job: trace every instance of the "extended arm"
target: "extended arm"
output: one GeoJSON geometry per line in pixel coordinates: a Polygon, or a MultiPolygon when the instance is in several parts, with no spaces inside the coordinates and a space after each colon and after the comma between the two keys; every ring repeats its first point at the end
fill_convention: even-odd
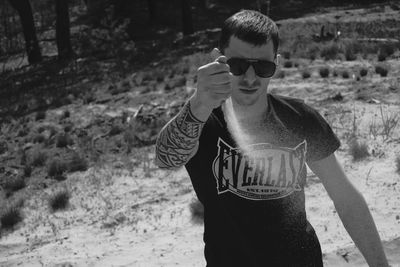
{"type": "Polygon", "coordinates": [[[368,207],[364,198],[348,179],[345,174],[343,169],[337,160],[334,154],[333,154],[324,159],[308,164],[311,170],[320,178],[330,197],[333,201],[339,216],[345,228],[365,258],[370,267],[384,267],[389,266],[382,245],[377,229],[368,207]]]}
{"type": "Polygon", "coordinates": [[[182,166],[197,152],[198,146],[198,142],[204,123],[194,116],[191,109],[189,100],[184,106],[177,116],[172,119],[161,131],[156,142],[156,164],[162,168],[177,168],[182,166]]]}
{"type": "Polygon", "coordinates": [[[175,169],[184,165],[189,161],[191,157],[195,155],[198,149],[200,135],[205,122],[208,118],[214,108],[218,107],[225,99],[229,97],[231,92],[230,85],[230,80],[229,67],[226,63],[226,57],[220,55],[216,60],[199,68],[197,72],[198,80],[197,90],[193,96],[184,106],[177,116],[172,119],[161,131],[157,139],[156,146],[156,158],[155,162],[159,167],[175,169]]]}

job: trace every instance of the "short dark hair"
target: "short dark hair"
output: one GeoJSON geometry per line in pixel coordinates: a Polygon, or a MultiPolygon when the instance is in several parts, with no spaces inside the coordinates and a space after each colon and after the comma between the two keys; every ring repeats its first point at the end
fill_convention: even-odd
{"type": "Polygon", "coordinates": [[[227,19],[224,23],[222,27],[219,42],[219,49],[223,52],[224,49],[228,47],[231,36],[234,36],[243,41],[247,42],[256,46],[260,46],[266,44],[270,40],[272,40],[275,54],[276,56],[279,44],[279,33],[278,28],[274,21],[267,16],[259,12],[252,10],[241,10],[240,12],[236,13],[227,19]]]}

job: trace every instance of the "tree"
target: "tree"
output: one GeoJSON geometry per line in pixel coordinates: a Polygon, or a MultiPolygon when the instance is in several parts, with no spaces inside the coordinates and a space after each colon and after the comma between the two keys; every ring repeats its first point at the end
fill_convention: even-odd
{"type": "Polygon", "coordinates": [[[193,33],[194,33],[193,25],[191,8],[190,4],[190,0],[181,0],[182,16],[182,24],[183,34],[185,35],[189,35],[193,33]]]}
{"type": "Polygon", "coordinates": [[[154,23],[156,20],[157,16],[156,9],[156,5],[155,0],[147,0],[147,2],[149,13],[149,19],[150,23],[154,23]]]}
{"type": "Polygon", "coordinates": [[[33,64],[42,61],[42,57],[37,37],[36,30],[33,17],[32,10],[29,0],[9,0],[11,5],[18,13],[21,21],[27,54],[28,56],[28,63],[33,64]]]}
{"type": "Polygon", "coordinates": [[[55,0],[56,22],[56,40],[58,52],[58,59],[67,59],[73,57],[73,51],[71,46],[70,37],[70,25],[68,5],[68,0],[55,0]]]}

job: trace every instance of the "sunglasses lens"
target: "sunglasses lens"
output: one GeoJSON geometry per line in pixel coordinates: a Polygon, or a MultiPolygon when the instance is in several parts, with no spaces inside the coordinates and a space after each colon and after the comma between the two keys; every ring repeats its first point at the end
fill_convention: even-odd
{"type": "Polygon", "coordinates": [[[254,63],[253,64],[256,74],[260,77],[267,78],[271,77],[274,75],[276,68],[276,67],[275,63],[268,61],[258,61],[254,63]]]}
{"type": "Polygon", "coordinates": [[[230,67],[230,71],[232,74],[237,76],[242,75],[246,72],[250,64],[245,60],[240,58],[231,58],[227,60],[227,63],[230,67]]]}
{"type": "Polygon", "coordinates": [[[274,62],[267,61],[263,60],[255,61],[239,58],[231,58],[227,60],[227,64],[230,66],[230,72],[234,75],[239,76],[245,74],[250,64],[252,65],[257,75],[258,76],[264,78],[269,78],[273,76],[275,72],[276,68],[276,66],[274,62]]]}

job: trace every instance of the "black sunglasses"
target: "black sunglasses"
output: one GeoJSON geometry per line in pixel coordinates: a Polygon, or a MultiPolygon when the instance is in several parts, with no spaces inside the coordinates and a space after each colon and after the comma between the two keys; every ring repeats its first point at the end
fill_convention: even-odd
{"type": "Polygon", "coordinates": [[[269,78],[273,76],[275,72],[276,68],[276,64],[274,62],[263,60],[250,59],[240,58],[231,58],[227,60],[227,63],[230,67],[230,71],[233,75],[238,76],[245,74],[248,69],[250,65],[254,68],[256,75],[263,78],[269,78]]]}

